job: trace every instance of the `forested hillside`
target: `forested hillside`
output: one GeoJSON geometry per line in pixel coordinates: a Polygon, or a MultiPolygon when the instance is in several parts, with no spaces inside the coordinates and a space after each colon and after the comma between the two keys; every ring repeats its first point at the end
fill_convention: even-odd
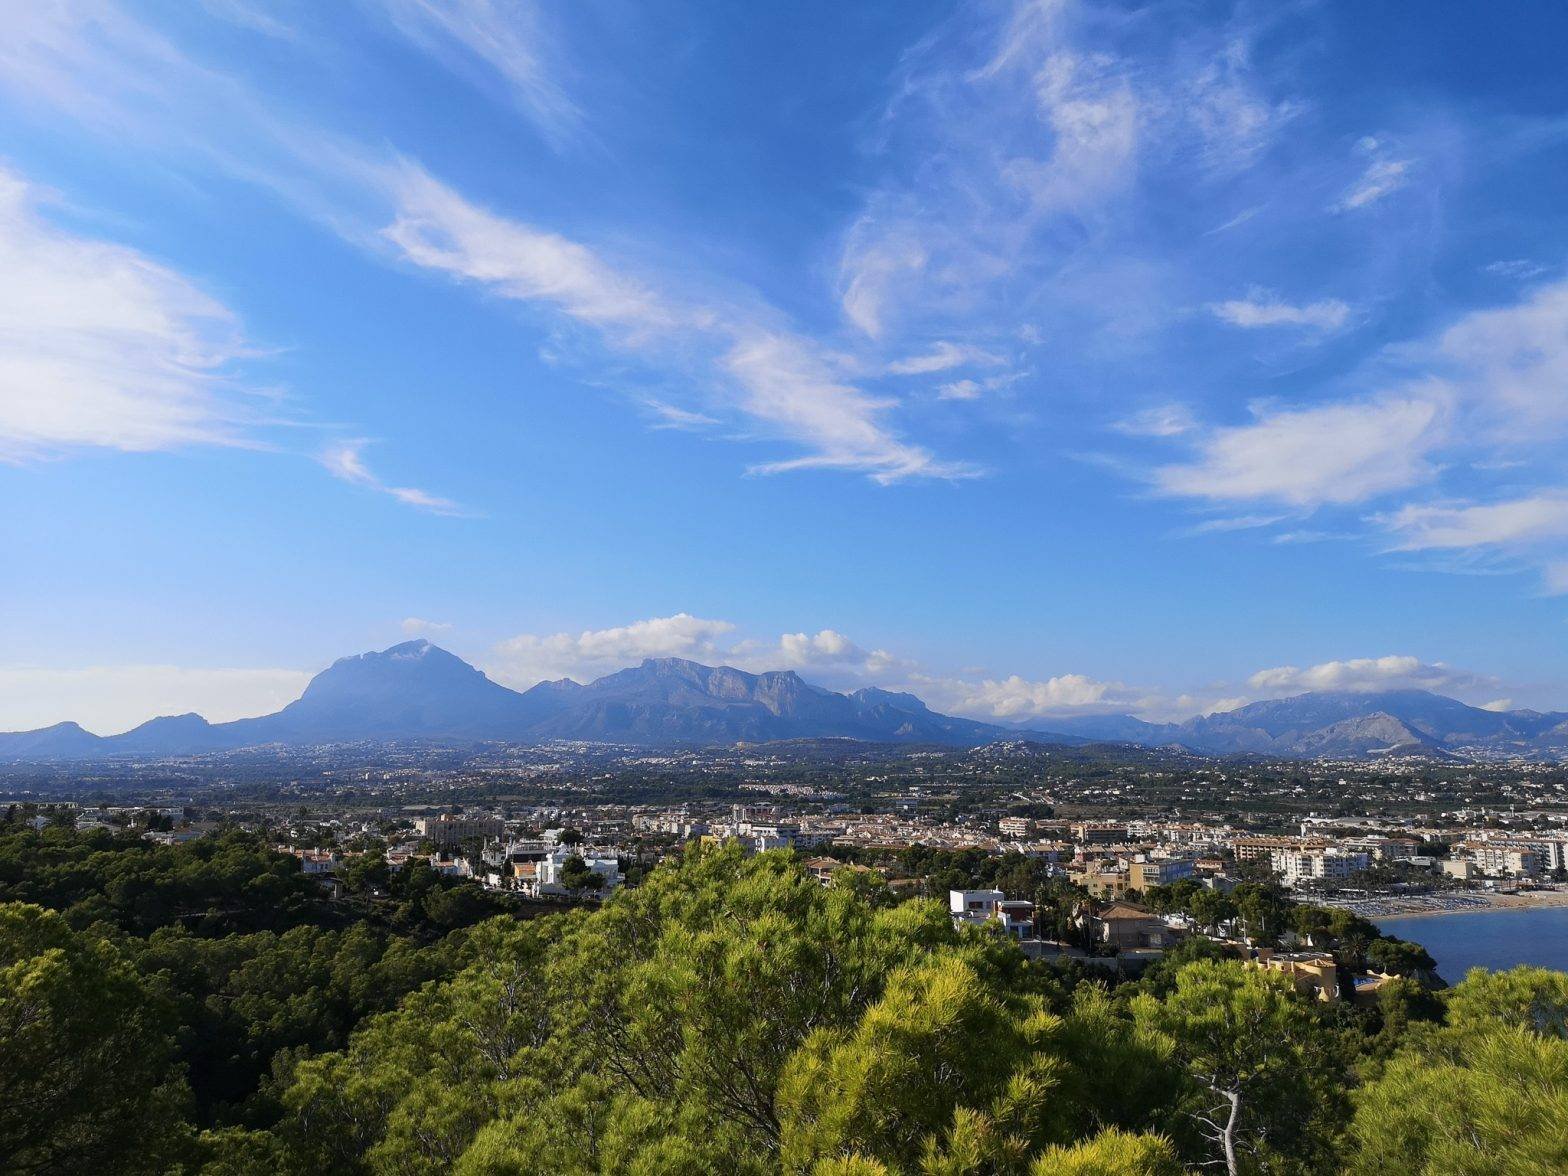
{"type": "Polygon", "coordinates": [[[14,830],[0,843],[0,1170],[19,1173],[350,1174],[694,1173],[1172,1174],[1180,1172],[1547,1173],[1568,1170],[1568,976],[1531,969],[1473,976],[1444,994],[1395,980],[1377,1008],[1306,1003],[1283,978],[1191,948],[1137,982],[1109,988],[1079,971],[1028,962],[1010,941],[954,926],[931,900],[896,901],[881,883],[847,871],[822,888],[784,851],[744,858],[737,848],[695,850],[594,910],[527,920],[504,914],[467,927],[441,925],[443,887],[433,878],[395,880],[391,918],[324,900],[288,859],[237,833],[173,848],[63,830],[14,830]]]}

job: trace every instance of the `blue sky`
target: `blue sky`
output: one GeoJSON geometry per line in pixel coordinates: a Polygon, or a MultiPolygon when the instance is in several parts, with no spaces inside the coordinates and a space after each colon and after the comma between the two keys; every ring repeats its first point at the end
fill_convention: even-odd
{"type": "Polygon", "coordinates": [[[542,3],[466,0],[63,2],[12,11],[0,61],[0,543],[0,730],[75,718],[104,733],[177,709],[226,718],[273,709],[334,656],[426,635],[516,686],[669,654],[800,672],[826,685],[901,685],[952,711],[1018,721],[1088,709],[1179,716],[1304,689],[1422,685],[1491,705],[1568,707],[1562,663],[1568,616],[1568,76],[1568,11],[1359,4],[542,3]]]}

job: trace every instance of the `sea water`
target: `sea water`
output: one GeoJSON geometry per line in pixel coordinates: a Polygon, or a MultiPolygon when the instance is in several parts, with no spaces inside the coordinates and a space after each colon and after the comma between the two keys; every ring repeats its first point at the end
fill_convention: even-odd
{"type": "Polygon", "coordinates": [[[1440,975],[1451,984],[1459,982],[1472,966],[1501,971],[1519,964],[1531,964],[1568,972],[1568,907],[1543,907],[1518,910],[1488,910],[1417,917],[1392,917],[1374,920],[1384,933],[1422,944],[1436,961],[1440,975]]]}

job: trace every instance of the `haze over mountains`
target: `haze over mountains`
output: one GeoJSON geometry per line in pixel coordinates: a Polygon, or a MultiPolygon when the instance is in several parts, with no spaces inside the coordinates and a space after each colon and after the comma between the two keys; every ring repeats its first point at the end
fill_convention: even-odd
{"type": "Polygon", "coordinates": [[[529,743],[560,739],[655,746],[686,746],[840,737],[875,742],[967,746],[1023,738],[1060,743],[1121,742],[1217,755],[1258,754],[1286,757],[1408,755],[1518,754],[1555,758],[1568,752],[1568,713],[1493,712],[1425,691],[1303,694],[1172,724],[1152,724],[1124,714],[1041,719],[1031,731],[939,714],[913,695],[871,688],[844,694],[810,684],[791,670],[756,674],[673,658],[650,659],[585,685],[562,679],[519,692],[502,686],[456,656],[425,641],[341,659],[313,678],[300,698],[274,714],[215,725],[195,714],[156,718],[122,734],[102,738],[72,723],[0,736],[0,761],[181,755],[277,744],[294,746],[420,740],[449,745],[495,741],[529,743]]]}

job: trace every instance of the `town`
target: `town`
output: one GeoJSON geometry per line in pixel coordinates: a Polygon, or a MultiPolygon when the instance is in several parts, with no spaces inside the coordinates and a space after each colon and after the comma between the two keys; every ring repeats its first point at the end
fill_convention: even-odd
{"type": "Polygon", "coordinates": [[[518,906],[596,904],[693,844],[739,844],[747,854],[789,849],[823,885],[845,870],[898,894],[945,901],[956,923],[985,925],[1014,938],[1034,958],[1071,960],[1131,977],[1190,936],[1228,945],[1266,967],[1283,969],[1324,1000],[1374,993],[1381,973],[1337,978],[1333,956],[1313,947],[1310,913],[1250,915],[1234,896],[1265,891],[1301,912],[1336,910],[1361,918],[1498,905],[1568,903],[1568,814],[1560,773],[1532,765],[1453,768],[1443,764],[1275,764],[1062,753],[1028,745],[953,750],[773,748],[661,752],[566,745],[524,751],[492,749],[467,758],[435,753],[315,749],[276,778],[232,757],[135,769],[138,778],[75,783],[76,800],[49,779],[14,777],[4,799],[37,825],[142,829],[149,840],[180,843],[235,826],[265,835],[335,897],[374,902],[393,873],[415,867],[518,906]],[[1324,791],[1336,801],[1313,808],[1324,791]]]}

